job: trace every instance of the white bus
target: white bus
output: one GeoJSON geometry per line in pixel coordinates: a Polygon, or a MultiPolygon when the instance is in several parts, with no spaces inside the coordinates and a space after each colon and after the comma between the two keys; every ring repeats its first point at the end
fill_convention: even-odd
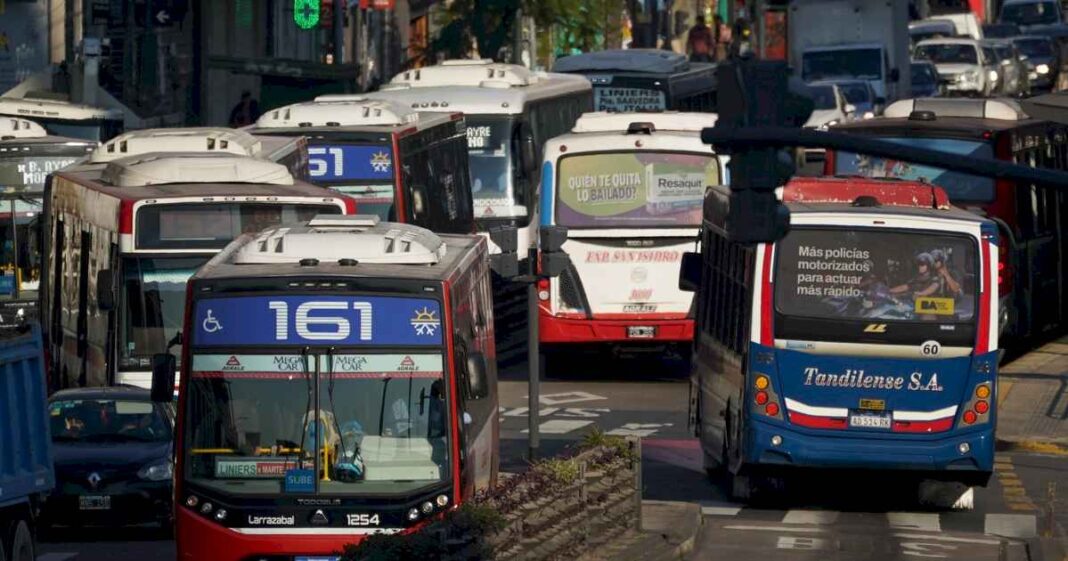
{"type": "MultiPolygon", "coordinates": [[[[479,231],[485,232],[496,226],[513,226],[519,228],[519,246],[521,252],[536,240],[538,196],[541,178],[541,150],[547,140],[569,131],[581,114],[592,109],[593,96],[591,82],[581,76],[530,71],[522,66],[496,63],[488,60],[452,60],[439,65],[410,70],[397,75],[381,91],[368,94],[373,97],[398,101],[421,111],[446,112],[463,112],[466,120],[474,214],[479,231]]],[[[491,242],[491,253],[499,250],[491,242]]]]}
{"type": "Polygon", "coordinates": [[[352,214],[355,202],[342,194],[296,180],[282,164],[226,153],[151,153],[116,159],[103,165],[87,165],[53,174],[46,188],[45,272],[41,295],[41,320],[46,334],[52,369],[50,383],[52,391],[66,387],[128,384],[149,387],[152,355],[165,351],[183,326],[187,279],[205,262],[238,235],[276,225],[308,220],[317,214],[352,214]]]}
{"type": "Polygon", "coordinates": [[[549,141],[545,147],[541,224],[567,226],[569,237],[563,248],[571,257],[571,266],[560,278],[538,282],[540,340],[549,360],[557,352],[583,344],[604,344],[631,349],[660,349],[668,346],[683,347],[693,338],[692,294],[680,290],[677,281],[682,254],[693,247],[701,223],[702,203],[706,186],[724,184],[725,158],[718,157],[700,140],[700,129],[714,126],[717,115],[709,113],[594,113],[581,116],[572,132],[549,141]]]}
{"type": "Polygon", "coordinates": [[[476,230],[472,213],[470,178],[466,149],[464,119],[461,113],[423,113],[397,103],[360,96],[338,96],[335,100],[298,103],[269,111],[260,117],[255,126],[242,129],[265,138],[307,138],[311,160],[308,181],[339,191],[356,199],[361,214],[377,214],[382,220],[419,225],[439,233],[471,234],[476,230]]]}
{"type": "Polygon", "coordinates": [[[0,97],[0,116],[25,118],[40,124],[52,135],[102,142],[108,140],[122,132],[124,128],[124,118],[121,110],[107,109],[57,100],[29,98],[0,97]]]}
{"type": "Polygon", "coordinates": [[[76,162],[97,146],[97,142],[49,135],[43,127],[30,120],[14,117],[0,117],[0,245],[0,325],[7,325],[19,311],[31,315],[36,303],[37,291],[40,280],[39,254],[36,250],[39,240],[37,227],[42,207],[42,195],[47,175],[76,162]]]}

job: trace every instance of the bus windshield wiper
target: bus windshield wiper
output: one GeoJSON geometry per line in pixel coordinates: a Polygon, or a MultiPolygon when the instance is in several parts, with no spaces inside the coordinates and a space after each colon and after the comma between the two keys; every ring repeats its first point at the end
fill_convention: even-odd
{"type": "MultiPolygon", "coordinates": [[[[309,366],[309,347],[305,347],[301,350],[302,364],[302,374],[306,382],[306,402],[304,420],[300,429],[300,441],[297,450],[297,469],[303,469],[303,464],[304,443],[307,430],[307,415],[311,411],[312,391],[312,385],[311,374],[309,366]]],[[[284,471],[288,471],[289,457],[287,454],[284,466],[284,471]]]]}

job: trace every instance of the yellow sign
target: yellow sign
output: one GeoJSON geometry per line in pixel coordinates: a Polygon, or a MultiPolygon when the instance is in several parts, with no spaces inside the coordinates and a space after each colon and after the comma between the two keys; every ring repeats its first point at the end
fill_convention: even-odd
{"type": "Polygon", "coordinates": [[[915,313],[920,314],[947,315],[954,315],[954,298],[930,297],[918,297],[915,301],[915,313]]]}
{"type": "Polygon", "coordinates": [[[866,410],[873,410],[880,411],[885,410],[885,400],[876,399],[872,399],[862,398],[859,403],[859,408],[866,410]]]}

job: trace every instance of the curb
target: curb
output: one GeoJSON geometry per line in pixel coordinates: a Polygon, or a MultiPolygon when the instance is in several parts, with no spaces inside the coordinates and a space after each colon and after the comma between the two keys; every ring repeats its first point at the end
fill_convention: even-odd
{"type": "Polygon", "coordinates": [[[1003,452],[1019,452],[1039,454],[1062,457],[1068,457],[1068,443],[1063,443],[1044,440],[1009,440],[1000,438],[996,440],[996,451],[1003,452]]]}
{"type": "Polygon", "coordinates": [[[682,511],[678,517],[679,525],[671,528],[674,532],[665,532],[661,529],[643,529],[643,533],[654,532],[662,539],[669,542],[679,540],[671,549],[669,554],[654,556],[658,559],[670,559],[674,560],[681,559],[688,555],[694,550],[698,533],[703,522],[700,504],[677,501],[656,501],[648,500],[643,501],[643,505],[661,505],[682,511]]]}

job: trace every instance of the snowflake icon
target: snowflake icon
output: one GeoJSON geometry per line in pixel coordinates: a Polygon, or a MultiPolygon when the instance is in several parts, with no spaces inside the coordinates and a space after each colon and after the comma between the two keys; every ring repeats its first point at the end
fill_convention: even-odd
{"type": "Polygon", "coordinates": [[[391,161],[389,155],[384,152],[378,152],[373,155],[370,161],[370,164],[375,172],[381,173],[385,173],[389,171],[391,166],[391,161]]]}
{"type": "Polygon", "coordinates": [[[421,310],[416,310],[416,315],[410,321],[417,335],[422,336],[433,336],[440,325],[440,319],[436,316],[436,312],[425,307],[421,310]]]}

